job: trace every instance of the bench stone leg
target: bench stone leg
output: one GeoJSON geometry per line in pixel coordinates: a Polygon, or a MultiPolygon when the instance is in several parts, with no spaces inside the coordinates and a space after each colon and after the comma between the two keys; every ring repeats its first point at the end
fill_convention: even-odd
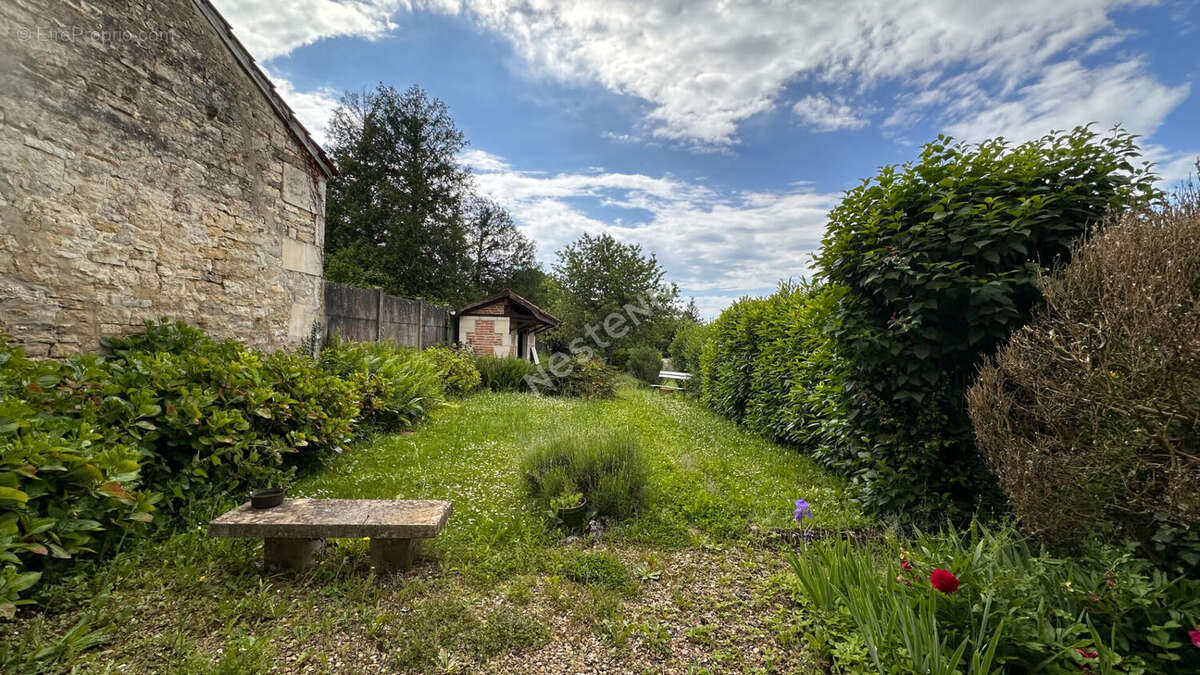
{"type": "Polygon", "coordinates": [[[266,567],[273,570],[285,569],[292,570],[303,570],[311,568],[315,563],[315,559],[322,550],[324,545],[324,539],[265,538],[264,543],[264,555],[266,567]]]}
{"type": "Polygon", "coordinates": [[[370,542],[370,553],[371,561],[377,573],[385,573],[401,571],[405,571],[411,568],[412,564],[415,545],[415,541],[411,539],[380,539],[372,538],[370,542]]]}

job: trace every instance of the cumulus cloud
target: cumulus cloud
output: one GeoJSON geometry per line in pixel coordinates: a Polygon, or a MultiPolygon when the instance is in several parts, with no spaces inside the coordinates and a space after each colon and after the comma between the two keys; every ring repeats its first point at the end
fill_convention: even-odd
{"type": "Polygon", "coordinates": [[[410,4],[403,0],[213,0],[214,5],[234,28],[237,37],[256,59],[266,61],[286,54],[299,47],[330,37],[351,36],[372,39],[380,37],[395,27],[390,17],[399,9],[410,8],[410,4]]]}
{"type": "MultiPolygon", "coordinates": [[[[421,6],[464,14],[508,39],[522,58],[537,72],[569,81],[595,82],[611,90],[643,99],[654,105],[648,116],[654,136],[710,146],[733,144],[739,122],[775,107],[788,84],[828,83],[850,93],[863,92],[887,80],[924,88],[966,68],[1000,98],[1056,62],[1068,48],[1110,47],[1122,37],[1107,15],[1116,8],[1147,3],[1143,0],[1016,0],[1012,2],[945,0],[815,0],[803,3],[648,0],[581,0],[570,3],[528,2],[521,0],[429,0],[421,6]]],[[[816,114],[840,111],[831,100],[811,96],[797,111],[803,120],[810,111],[816,129],[840,123],[844,129],[857,116],[816,114]]]]}
{"type": "Polygon", "coordinates": [[[1097,122],[1102,129],[1117,124],[1141,134],[1152,135],[1169,112],[1187,98],[1191,87],[1187,82],[1175,87],[1166,86],[1149,75],[1144,63],[1139,60],[1130,60],[1091,70],[1074,60],[1048,66],[1036,81],[1017,90],[1010,100],[991,99],[978,92],[964,96],[972,102],[973,111],[955,110],[962,115],[947,128],[951,135],[973,140],[1002,135],[1018,141],[1039,137],[1051,129],[1068,129],[1080,123],[1097,122]]]}
{"type": "Polygon", "coordinates": [[[722,0],[577,0],[571,3],[519,0],[301,0],[285,3],[263,0],[215,0],[255,56],[265,61],[329,36],[355,36],[373,40],[395,29],[394,13],[421,10],[461,15],[508,40],[518,56],[534,73],[566,81],[590,83],[650,102],[645,136],[609,133],[605,137],[618,142],[665,139],[706,151],[734,145],[740,123],[785,102],[801,122],[819,131],[862,128],[867,121],[862,113],[881,83],[899,85],[886,126],[902,126],[924,119],[967,136],[995,133],[1016,137],[1041,134],[1050,126],[1071,126],[1081,121],[1121,122],[1137,133],[1150,133],[1188,92],[1186,84],[1173,87],[1158,82],[1135,57],[1103,64],[1103,56],[1131,34],[1110,20],[1112,10],[1148,4],[1155,0],[1011,0],[887,0],[729,3],[722,0]],[[1084,56],[1102,64],[1086,67],[1077,59],[1084,56]],[[808,93],[817,88],[832,91],[834,96],[808,93]],[[792,90],[801,92],[795,100],[786,100],[792,90]]]}
{"type": "Polygon", "coordinates": [[[672,281],[679,283],[685,295],[695,295],[702,311],[709,314],[742,295],[760,293],[782,279],[809,275],[812,253],[817,249],[825,227],[825,215],[840,195],[817,193],[801,185],[788,192],[721,191],[674,177],[591,171],[550,175],[514,169],[503,159],[482,151],[473,151],[471,166],[476,170],[477,187],[510,210],[524,231],[539,245],[539,258],[550,264],[554,252],[584,233],[608,233],[621,240],[637,243],[658,256],[672,281]],[[624,210],[628,217],[599,219],[578,205],[583,201],[609,209],[624,210]]]}
{"type": "Polygon", "coordinates": [[[794,114],[803,122],[817,131],[827,132],[841,130],[862,128],[868,124],[868,119],[858,114],[854,108],[844,102],[836,102],[822,95],[804,97],[794,104],[792,109],[794,114]]]}

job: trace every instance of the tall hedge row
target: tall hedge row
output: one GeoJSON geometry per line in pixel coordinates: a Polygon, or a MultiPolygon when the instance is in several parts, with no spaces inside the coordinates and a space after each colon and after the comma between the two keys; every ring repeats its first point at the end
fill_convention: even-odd
{"type": "Polygon", "coordinates": [[[830,213],[828,230],[817,258],[818,277],[827,289],[802,298],[789,286],[770,298],[737,302],[715,322],[705,352],[708,367],[702,398],[721,413],[804,447],[852,478],[867,506],[886,511],[968,512],[997,493],[977,450],[964,395],[983,358],[1026,321],[1041,301],[1039,276],[1069,259],[1072,242],[1110,213],[1145,207],[1158,196],[1149,168],[1132,166],[1139,152],[1132,136],[1116,130],[1105,137],[1083,127],[1014,146],[999,138],[968,146],[942,136],[925,146],[916,162],[882,168],[878,175],[851,189],[830,213]],[[783,390],[806,386],[814,400],[803,405],[787,405],[783,390]],[[814,362],[830,374],[813,385],[814,362]]]}

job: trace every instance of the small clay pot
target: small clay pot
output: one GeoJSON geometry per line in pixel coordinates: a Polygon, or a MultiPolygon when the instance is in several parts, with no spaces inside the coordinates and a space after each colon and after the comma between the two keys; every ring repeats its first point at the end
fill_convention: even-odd
{"type": "Polygon", "coordinates": [[[256,490],[251,493],[250,501],[253,508],[261,509],[279,506],[283,502],[285,493],[284,488],[276,487],[256,490]]]}

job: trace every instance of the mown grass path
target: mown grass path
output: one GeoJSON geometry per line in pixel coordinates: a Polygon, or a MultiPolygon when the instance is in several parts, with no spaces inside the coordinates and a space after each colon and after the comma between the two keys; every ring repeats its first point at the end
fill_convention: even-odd
{"type": "Polygon", "coordinates": [[[792,500],[804,496],[813,506],[819,527],[860,527],[866,521],[841,495],[841,483],[795,453],[748,434],[686,398],[625,386],[614,401],[577,401],[512,394],[478,394],[441,410],[414,434],[381,435],[339,456],[291,490],[307,496],[359,498],[436,498],[453,500],[455,512],[441,538],[422,544],[417,569],[401,577],[375,579],[362,541],[333,541],[316,571],[302,576],[264,575],[259,562],[261,542],[208,540],[198,528],[126,553],[80,578],[80,586],[52,597],[46,614],[12,625],[0,649],[30,649],[86,618],[109,637],[106,646],[62,657],[61,664],[146,672],[396,671],[429,672],[749,672],[792,672],[817,668],[799,641],[782,588],[782,563],[754,532],[790,524],[792,500]],[[635,429],[652,465],[653,505],[634,519],[609,525],[599,539],[567,543],[521,495],[518,465],[525,449],[548,435],[567,430],[598,430],[608,427],[635,429]]]}

